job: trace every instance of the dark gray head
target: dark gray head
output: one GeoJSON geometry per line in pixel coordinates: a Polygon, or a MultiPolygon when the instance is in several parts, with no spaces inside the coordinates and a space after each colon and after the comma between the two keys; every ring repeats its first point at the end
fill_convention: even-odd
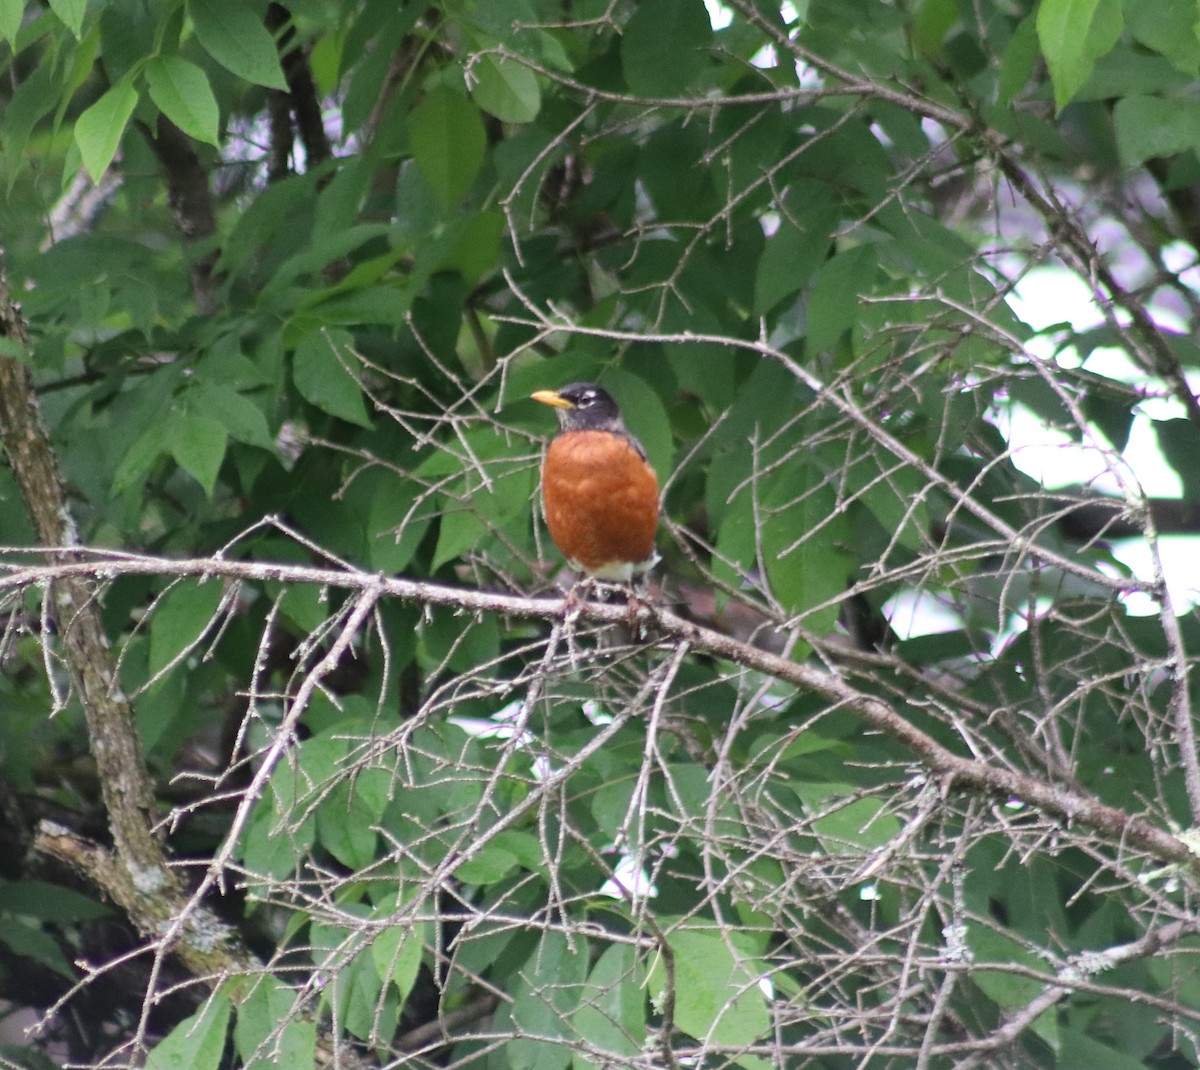
{"type": "Polygon", "coordinates": [[[556,408],[560,427],[562,431],[605,430],[626,434],[623,420],[615,402],[607,392],[593,383],[573,383],[555,390],[540,390],[531,395],[534,399],[556,408]]]}

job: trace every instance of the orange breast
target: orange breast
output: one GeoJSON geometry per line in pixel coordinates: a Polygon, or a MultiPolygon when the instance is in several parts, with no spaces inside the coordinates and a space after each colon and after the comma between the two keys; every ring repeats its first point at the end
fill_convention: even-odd
{"type": "Polygon", "coordinates": [[[658,515],[658,484],[652,469],[625,437],[599,431],[575,431],[558,434],[550,443],[543,466],[542,481],[545,514],[551,538],[569,561],[590,573],[612,573],[599,578],[628,578],[619,567],[644,562],[653,557],[658,515]]]}

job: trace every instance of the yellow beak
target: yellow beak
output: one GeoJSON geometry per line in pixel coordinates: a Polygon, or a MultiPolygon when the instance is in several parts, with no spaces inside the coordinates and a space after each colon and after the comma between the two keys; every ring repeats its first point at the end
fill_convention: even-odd
{"type": "Polygon", "coordinates": [[[546,389],[534,392],[531,396],[533,399],[545,404],[558,408],[568,409],[573,407],[573,403],[569,401],[553,390],[546,389]]]}

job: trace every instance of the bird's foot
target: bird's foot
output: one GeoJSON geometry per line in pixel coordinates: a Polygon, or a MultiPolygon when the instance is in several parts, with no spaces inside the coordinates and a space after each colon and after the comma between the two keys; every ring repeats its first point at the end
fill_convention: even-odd
{"type": "Polygon", "coordinates": [[[657,619],[656,605],[651,599],[647,585],[640,588],[630,585],[627,595],[627,624],[635,640],[644,642],[648,636],[649,625],[657,619]]]}
{"type": "Polygon", "coordinates": [[[647,625],[656,615],[655,603],[652,597],[648,580],[641,578],[625,582],[596,579],[590,576],[584,576],[577,580],[567,592],[564,604],[564,622],[572,627],[582,614],[584,606],[591,600],[603,603],[611,603],[622,598],[626,600],[627,612],[626,625],[636,641],[644,641],[647,634],[647,625]]]}

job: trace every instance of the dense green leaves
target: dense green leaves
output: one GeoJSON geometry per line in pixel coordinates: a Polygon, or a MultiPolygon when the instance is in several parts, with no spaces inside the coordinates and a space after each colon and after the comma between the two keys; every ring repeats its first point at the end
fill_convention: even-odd
{"type": "Polygon", "coordinates": [[[1164,1070],[1192,1062],[1194,876],[1162,844],[1200,819],[1186,692],[1200,632],[1158,532],[1195,532],[1200,466],[1194,402],[1198,156],[1196,10],[1175,0],[923,3],[469,2],[0,3],[4,250],[30,340],[8,330],[0,354],[33,376],[75,528],[113,663],[83,672],[72,662],[82,631],[22,506],[39,500],[15,463],[0,468],[0,761],[8,838],[0,881],[0,978],[36,971],[39,1006],[65,1005],[34,1046],[62,1045],[80,1065],[318,1067],[333,1050],[385,1064],[588,1070],[649,1059],[667,1066],[934,1066],[985,1053],[1005,1066],[1143,1063],[1164,1070]],[[612,393],[660,479],[660,564],[643,593],[575,588],[542,518],[537,473],[555,418],[530,392],[593,379],[612,393]],[[105,808],[137,778],[99,784],[80,681],[133,702],[155,796],[140,814],[202,897],[179,911],[106,887],[104,873],[132,871],[105,808]],[[66,890],[44,869],[47,814],[97,863],[66,890]],[[176,920],[169,958],[141,945],[176,920]],[[621,601],[603,625],[588,599],[621,601]]]}

